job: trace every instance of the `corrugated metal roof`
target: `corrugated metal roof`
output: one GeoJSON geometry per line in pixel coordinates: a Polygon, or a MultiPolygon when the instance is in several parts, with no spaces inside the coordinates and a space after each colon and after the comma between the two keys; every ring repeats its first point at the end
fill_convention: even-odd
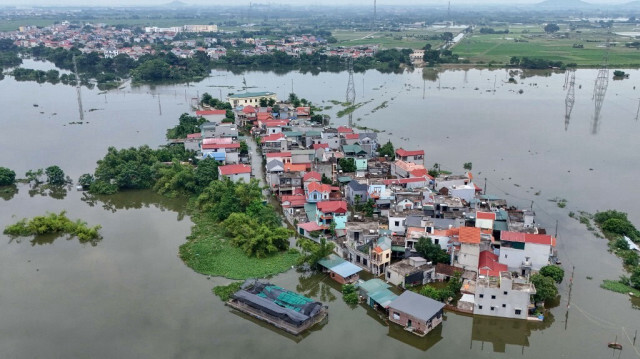
{"type": "Polygon", "coordinates": [[[410,291],[406,291],[403,293],[390,303],[389,307],[396,310],[403,312],[422,320],[427,321],[430,319],[443,309],[444,303],[432,299],[410,291]]]}

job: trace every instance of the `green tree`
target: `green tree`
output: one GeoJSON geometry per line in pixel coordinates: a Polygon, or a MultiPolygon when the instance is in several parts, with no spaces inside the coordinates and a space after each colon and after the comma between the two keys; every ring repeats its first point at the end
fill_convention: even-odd
{"type": "Polygon", "coordinates": [[[395,160],[395,152],[394,147],[390,140],[388,140],[388,142],[379,148],[378,152],[381,157],[387,157],[391,160],[395,160]]]}
{"type": "Polygon", "coordinates": [[[450,257],[438,244],[434,244],[430,237],[424,238],[424,237],[419,239],[418,243],[415,246],[416,251],[424,258],[434,263],[441,263],[450,264],[450,257]]]}
{"type": "Polygon", "coordinates": [[[544,31],[547,33],[554,33],[560,30],[560,28],[557,24],[553,23],[550,23],[544,26],[544,31]]]}
{"type": "Polygon", "coordinates": [[[343,300],[348,304],[350,305],[354,305],[358,304],[358,300],[359,301],[357,292],[355,286],[351,284],[344,284],[342,287],[343,300]]]}
{"type": "Polygon", "coordinates": [[[630,277],[630,284],[633,288],[638,289],[640,290],[640,268],[638,267],[636,267],[633,271],[630,277]]]}
{"type": "Polygon", "coordinates": [[[543,276],[552,278],[556,283],[561,283],[565,274],[564,269],[559,266],[555,265],[549,265],[542,267],[539,272],[539,274],[543,276]]]}
{"type": "Polygon", "coordinates": [[[28,170],[25,175],[29,183],[34,182],[35,185],[42,183],[41,177],[42,177],[44,173],[44,169],[38,169],[36,170],[28,170]]]}
{"type": "Polygon", "coordinates": [[[206,122],[205,118],[199,117],[191,116],[184,112],[179,119],[179,124],[173,127],[174,128],[167,129],[166,134],[167,139],[173,139],[186,138],[188,134],[196,133],[200,132],[200,126],[206,122]]]}
{"type": "Polygon", "coordinates": [[[86,173],[82,175],[81,175],[78,180],[78,184],[82,186],[83,189],[88,189],[95,180],[94,176],[92,174],[86,173]]]}
{"type": "Polygon", "coordinates": [[[550,277],[547,277],[540,274],[533,274],[530,279],[534,285],[536,289],[536,295],[535,293],[534,298],[535,302],[546,301],[557,297],[558,293],[554,280],[550,277]]]}
{"type": "Polygon", "coordinates": [[[239,151],[240,155],[247,155],[249,151],[249,148],[247,142],[243,140],[244,141],[240,141],[240,147],[239,151]]]}
{"type": "Polygon", "coordinates": [[[0,167],[0,186],[2,186],[11,185],[15,183],[15,177],[16,175],[14,171],[8,168],[2,167],[0,167]]]}
{"type": "Polygon", "coordinates": [[[305,254],[305,255],[300,257],[298,261],[298,265],[301,265],[305,263],[309,265],[310,268],[316,270],[320,268],[318,262],[333,253],[334,246],[335,246],[333,242],[329,242],[323,237],[321,237],[319,244],[311,240],[304,238],[298,241],[299,244],[302,248],[305,254]]]}
{"type": "Polygon", "coordinates": [[[153,165],[154,177],[156,178],[153,190],[168,197],[175,197],[181,194],[189,195],[195,193],[198,189],[195,178],[194,170],[191,165],[184,165],[175,159],[171,164],[167,165],[159,162],[153,165]]]}
{"type": "Polygon", "coordinates": [[[198,162],[197,167],[194,173],[194,177],[196,184],[198,187],[198,192],[200,192],[206,187],[213,181],[218,179],[219,172],[218,171],[218,162],[211,158],[208,157],[198,162]]]}
{"type": "Polygon", "coordinates": [[[259,99],[259,106],[262,107],[266,107],[268,106],[268,102],[267,98],[263,97],[259,99]]]}
{"type": "Polygon", "coordinates": [[[323,173],[322,175],[321,182],[321,183],[331,185],[332,183],[331,179],[328,177],[323,173]]]}
{"type": "Polygon", "coordinates": [[[463,168],[468,171],[471,171],[472,169],[472,162],[467,162],[463,164],[463,168]]]}
{"type": "Polygon", "coordinates": [[[603,231],[619,235],[625,235],[634,240],[638,238],[638,232],[634,226],[627,220],[616,218],[610,218],[605,221],[601,226],[603,231]]]}
{"type": "Polygon", "coordinates": [[[338,163],[343,172],[347,173],[350,172],[354,172],[356,171],[356,167],[355,160],[352,158],[339,158],[338,163]]]}
{"type": "Polygon", "coordinates": [[[59,167],[55,165],[46,168],[45,173],[47,177],[47,183],[53,185],[62,185],[66,183],[64,171],[59,167]]]}

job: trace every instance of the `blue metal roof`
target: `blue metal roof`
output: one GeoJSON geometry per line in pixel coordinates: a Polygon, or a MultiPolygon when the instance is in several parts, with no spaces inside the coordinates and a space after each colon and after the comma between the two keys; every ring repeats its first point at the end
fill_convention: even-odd
{"type": "Polygon", "coordinates": [[[385,288],[369,294],[369,297],[374,301],[386,309],[398,296],[392,292],[388,289],[385,288]]]}
{"type": "Polygon", "coordinates": [[[344,278],[346,278],[361,271],[362,269],[356,265],[352,263],[345,261],[342,263],[336,266],[329,269],[344,278]]]}

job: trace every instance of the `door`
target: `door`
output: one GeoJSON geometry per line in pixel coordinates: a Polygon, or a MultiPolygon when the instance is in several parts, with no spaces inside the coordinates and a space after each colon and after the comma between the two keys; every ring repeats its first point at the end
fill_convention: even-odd
{"type": "Polygon", "coordinates": [[[407,327],[410,328],[412,327],[412,322],[409,318],[407,322],[407,327]]]}

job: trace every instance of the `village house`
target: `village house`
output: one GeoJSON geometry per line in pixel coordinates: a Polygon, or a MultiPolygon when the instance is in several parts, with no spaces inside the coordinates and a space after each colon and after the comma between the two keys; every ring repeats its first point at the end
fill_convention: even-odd
{"type": "Polygon", "coordinates": [[[549,264],[554,255],[554,251],[556,244],[556,240],[553,236],[544,234],[534,234],[515,232],[502,231],[500,234],[500,262],[508,266],[509,270],[522,272],[523,276],[532,270],[537,271],[544,266],[549,264]]]}
{"type": "Polygon", "coordinates": [[[440,324],[443,319],[443,313],[444,303],[439,302],[411,291],[405,291],[391,302],[389,306],[389,320],[404,327],[407,330],[420,336],[424,336],[440,324]]]}
{"type": "Polygon", "coordinates": [[[427,284],[435,279],[435,268],[432,263],[421,257],[409,257],[411,258],[404,259],[389,266],[386,270],[386,280],[394,285],[406,288],[427,284]]]}
{"type": "Polygon", "coordinates": [[[424,160],[425,162],[424,155],[425,155],[424,150],[415,150],[411,151],[402,149],[403,148],[399,148],[395,150],[396,158],[405,162],[409,162],[424,165],[424,160]]]}
{"type": "Polygon", "coordinates": [[[332,223],[335,223],[335,230],[344,230],[349,214],[347,210],[347,203],[344,201],[322,201],[317,203],[316,210],[316,221],[318,225],[330,227],[332,223]]]}
{"type": "Polygon", "coordinates": [[[233,107],[250,105],[253,106],[258,106],[260,102],[260,99],[272,100],[277,101],[277,97],[275,93],[271,92],[245,92],[247,93],[229,95],[227,98],[227,102],[229,102],[233,107]]]}
{"type": "Polygon", "coordinates": [[[522,278],[513,278],[511,273],[507,271],[503,271],[497,276],[479,276],[476,282],[474,315],[483,315],[521,319],[527,319],[529,310],[534,307],[531,301],[531,296],[536,293],[535,286],[522,278]]]}
{"type": "Polygon", "coordinates": [[[212,110],[200,110],[195,112],[196,116],[201,117],[209,122],[214,123],[221,123],[226,117],[226,110],[218,110],[214,109],[212,110]]]}
{"type": "Polygon", "coordinates": [[[359,295],[369,306],[375,309],[380,309],[387,313],[387,309],[393,300],[398,296],[389,290],[391,286],[378,278],[374,278],[367,281],[359,281],[358,289],[359,295]]]}
{"type": "Polygon", "coordinates": [[[358,273],[363,270],[359,267],[341,258],[334,254],[330,254],[327,258],[321,260],[317,263],[323,267],[325,271],[329,273],[330,278],[341,284],[348,284],[357,282],[359,278],[358,273]]]}
{"type": "Polygon", "coordinates": [[[233,165],[226,165],[218,167],[219,175],[221,178],[225,177],[229,178],[233,182],[243,181],[246,183],[250,182],[251,170],[251,166],[246,165],[242,164],[235,164],[233,165]]]}

